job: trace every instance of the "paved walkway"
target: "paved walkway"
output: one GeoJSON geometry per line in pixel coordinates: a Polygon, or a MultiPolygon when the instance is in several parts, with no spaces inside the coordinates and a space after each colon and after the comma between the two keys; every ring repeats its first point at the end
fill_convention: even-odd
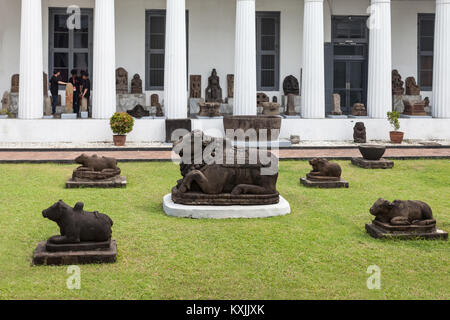
{"type": "MultiPolygon", "coordinates": [[[[43,163],[48,162],[69,163],[83,152],[79,151],[56,151],[52,152],[44,151],[0,151],[0,163],[43,163]]],[[[284,160],[293,159],[309,159],[317,157],[321,157],[333,159],[349,159],[360,156],[359,150],[354,148],[310,148],[306,149],[283,149],[279,151],[280,158],[284,160]]],[[[113,157],[121,161],[170,161],[172,155],[171,151],[109,151],[85,152],[88,154],[97,154],[101,156],[113,157]]],[[[386,158],[399,159],[436,158],[445,158],[450,159],[450,148],[388,148],[385,155],[386,158]]]]}

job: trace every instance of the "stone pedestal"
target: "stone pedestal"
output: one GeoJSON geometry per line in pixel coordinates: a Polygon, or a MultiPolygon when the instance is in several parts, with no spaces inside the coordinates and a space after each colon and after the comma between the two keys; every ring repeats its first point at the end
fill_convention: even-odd
{"type": "Polygon", "coordinates": [[[393,226],[388,224],[384,224],[377,221],[375,221],[371,224],[366,224],[366,230],[371,237],[378,239],[386,239],[409,240],[423,239],[428,240],[448,240],[448,233],[440,230],[437,230],[435,225],[429,226],[418,226],[414,225],[404,226],[393,226]]]}
{"type": "Polygon", "coordinates": [[[130,110],[132,110],[138,105],[146,106],[146,95],[144,94],[118,94],[116,97],[116,108],[117,112],[126,112],[130,110]]]}
{"type": "Polygon", "coordinates": [[[360,167],[364,169],[392,169],[394,166],[394,162],[383,158],[379,160],[373,161],[375,160],[367,160],[363,158],[353,158],[351,161],[353,165],[360,167]]]}
{"type": "Polygon", "coordinates": [[[32,264],[36,266],[47,265],[47,266],[70,265],[93,264],[112,263],[116,262],[117,256],[117,245],[115,240],[102,243],[85,243],[62,245],[54,245],[50,244],[46,241],[39,243],[33,254],[32,264]]]}
{"type": "Polygon", "coordinates": [[[287,215],[291,213],[290,205],[284,198],[280,196],[279,203],[272,205],[251,205],[241,206],[237,205],[233,206],[212,206],[184,205],[174,204],[171,194],[164,196],[163,205],[164,211],[167,215],[182,218],[205,219],[228,219],[241,218],[245,219],[256,218],[264,218],[287,215]]]}
{"type": "MultiPolygon", "coordinates": [[[[295,96],[294,101],[295,109],[295,111],[299,116],[301,112],[301,96],[295,96]]],[[[284,113],[285,112],[287,111],[288,101],[288,96],[284,95],[282,95],[281,98],[281,105],[283,109],[284,113]]]]}
{"type": "Polygon", "coordinates": [[[305,187],[314,188],[323,188],[327,189],[338,188],[349,188],[349,184],[348,182],[344,180],[336,181],[312,181],[306,178],[301,178],[300,180],[301,184],[305,186],[305,187]]]}
{"type": "Polygon", "coordinates": [[[10,93],[10,112],[16,116],[17,118],[19,107],[19,93],[10,93]]]}
{"type": "Polygon", "coordinates": [[[127,184],[127,182],[126,177],[122,176],[118,176],[110,179],[101,180],[97,181],[79,180],[75,180],[71,177],[66,183],[66,188],[68,189],[85,188],[126,188],[127,184]]]}
{"type": "Polygon", "coordinates": [[[77,114],[73,113],[62,113],[61,115],[61,119],[77,119],[77,114]]]}
{"type": "Polygon", "coordinates": [[[204,99],[202,98],[190,98],[189,101],[189,109],[190,115],[194,115],[198,114],[200,110],[199,103],[204,103],[204,99]]]}

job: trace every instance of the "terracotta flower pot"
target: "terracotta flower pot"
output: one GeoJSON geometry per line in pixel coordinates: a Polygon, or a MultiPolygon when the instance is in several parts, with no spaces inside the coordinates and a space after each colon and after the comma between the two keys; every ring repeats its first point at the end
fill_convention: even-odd
{"type": "Polygon", "coordinates": [[[114,135],[113,138],[114,144],[115,146],[119,146],[120,147],[125,146],[126,140],[126,135],[114,135]]]}
{"type": "Polygon", "coordinates": [[[403,132],[395,131],[391,131],[390,134],[391,142],[396,144],[400,144],[402,143],[404,138],[404,134],[403,132]]]}

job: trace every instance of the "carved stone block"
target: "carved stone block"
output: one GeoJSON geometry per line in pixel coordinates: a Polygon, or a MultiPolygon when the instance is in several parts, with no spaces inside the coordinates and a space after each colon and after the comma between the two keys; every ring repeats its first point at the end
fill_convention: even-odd
{"type": "Polygon", "coordinates": [[[201,75],[191,75],[190,78],[190,98],[198,99],[201,98],[201,85],[202,79],[201,75]]]}

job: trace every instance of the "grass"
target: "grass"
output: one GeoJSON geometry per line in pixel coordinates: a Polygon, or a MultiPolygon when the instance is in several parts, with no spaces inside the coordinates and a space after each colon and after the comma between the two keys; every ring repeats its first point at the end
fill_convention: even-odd
{"type": "Polygon", "coordinates": [[[0,299],[450,299],[450,244],[443,241],[380,241],[370,238],[365,232],[364,225],[372,220],[368,210],[378,198],[425,200],[433,209],[440,228],[450,232],[450,162],[446,160],[424,160],[420,161],[397,161],[395,170],[381,171],[362,170],[342,161],[345,178],[352,184],[349,190],[325,190],[307,189],[299,185],[299,178],[309,171],[308,162],[282,162],[278,186],[281,193],[290,202],[293,214],[289,216],[260,220],[197,221],[167,217],[162,210],[162,197],[169,192],[179,177],[178,169],[173,163],[125,163],[120,165],[129,180],[128,188],[123,190],[65,190],[64,184],[74,167],[69,165],[0,165],[0,295],[0,299]],[[81,290],[67,290],[67,267],[30,267],[31,255],[37,243],[60,232],[55,224],[42,218],[41,211],[60,199],[72,205],[83,200],[87,210],[98,210],[111,216],[115,223],[113,235],[118,243],[119,256],[116,264],[81,266],[81,290]],[[381,267],[382,290],[368,291],[366,270],[371,264],[381,267]]]}

